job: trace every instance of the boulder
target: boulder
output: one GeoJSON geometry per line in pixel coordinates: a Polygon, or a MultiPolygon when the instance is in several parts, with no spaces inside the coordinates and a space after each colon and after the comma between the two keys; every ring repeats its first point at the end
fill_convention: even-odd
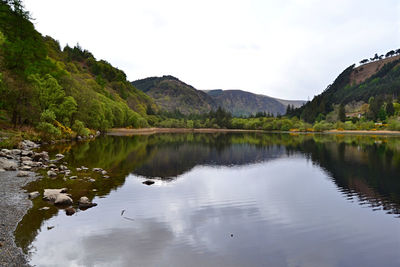
{"type": "Polygon", "coordinates": [[[78,172],[82,170],[81,168],[76,168],[76,172],[77,170],[78,172]]]}
{"type": "Polygon", "coordinates": [[[17,164],[15,161],[10,160],[2,158],[0,158],[0,168],[7,170],[17,170],[18,165],[17,164]]]}
{"type": "Polygon", "coordinates": [[[84,166],[81,166],[81,170],[85,171],[89,169],[88,168],[84,166]]]}
{"type": "Polygon", "coordinates": [[[151,180],[147,180],[142,183],[149,186],[151,185],[155,183],[155,182],[151,180]]]}
{"type": "Polygon", "coordinates": [[[68,208],[66,208],[65,211],[67,216],[71,216],[76,213],[76,210],[74,208],[70,207],[68,208]]]}
{"type": "Polygon", "coordinates": [[[81,197],[78,203],[79,208],[81,209],[85,209],[90,208],[94,206],[98,206],[96,205],[98,204],[90,202],[90,200],[88,198],[84,196],[85,197],[81,197]]]}
{"type": "Polygon", "coordinates": [[[92,171],[97,172],[101,172],[104,170],[100,168],[93,168],[92,171]]]}
{"type": "Polygon", "coordinates": [[[60,159],[64,158],[64,155],[62,154],[56,154],[55,157],[60,160],[60,159]]]}
{"type": "Polygon", "coordinates": [[[102,171],[101,172],[102,175],[106,175],[107,173],[108,172],[104,170],[102,171]]]}
{"type": "Polygon", "coordinates": [[[20,155],[21,154],[21,150],[19,149],[12,149],[11,152],[12,155],[20,155]]]}
{"type": "Polygon", "coordinates": [[[28,197],[31,199],[33,199],[41,195],[40,194],[38,191],[35,191],[30,193],[29,192],[28,197]]]}
{"type": "Polygon", "coordinates": [[[25,171],[20,171],[17,173],[17,177],[27,177],[31,174],[29,172],[25,171]]]}
{"type": "Polygon", "coordinates": [[[73,176],[69,177],[69,179],[73,179],[73,180],[78,178],[76,177],[78,176],[73,176]]]}
{"type": "Polygon", "coordinates": [[[29,140],[25,140],[20,143],[20,148],[25,149],[23,150],[28,150],[39,147],[39,145],[29,140]]]}
{"type": "Polygon", "coordinates": [[[33,154],[33,152],[29,150],[22,150],[21,155],[22,156],[32,156],[33,154]]]}
{"type": "Polygon", "coordinates": [[[57,173],[51,170],[49,170],[48,172],[47,170],[47,174],[49,177],[53,177],[57,176],[57,173]]]}
{"type": "Polygon", "coordinates": [[[57,195],[55,200],[54,203],[56,205],[69,205],[73,204],[73,200],[66,194],[65,193],[61,193],[57,195]]]}
{"type": "Polygon", "coordinates": [[[20,169],[24,171],[29,171],[33,168],[30,166],[24,165],[26,166],[22,166],[20,169]]]}
{"type": "Polygon", "coordinates": [[[49,159],[48,153],[45,151],[44,151],[40,153],[34,153],[32,158],[33,158],[34,161],[48,161],[49,159]]]}
{"type": "Polygon", "coordinates": [[[20,160],[23,161],[31,161],[31,158],[27,156],[22,156],[20,160]]]}
{"type": "Polygon", "coordinates": [[[53,203],[56,199],[57,195],[61,194],[65,194],[67,191],[67,189],[66,188],[62,188],[60,189],[44,189],[43,199],[49,201],[53,201],[53,203]]]}
{"type": "Polygon", "coordinates": [[[51,208],[46,206],[44,207],[38,209],[40,210],[49,210],[51,208]]]}

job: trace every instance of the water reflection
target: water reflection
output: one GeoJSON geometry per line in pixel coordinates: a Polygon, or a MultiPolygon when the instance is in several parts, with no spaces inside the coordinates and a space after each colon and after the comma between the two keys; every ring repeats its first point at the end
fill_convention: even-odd
{"type": "Polygon", "coordinates": [[[45,212],[37,210],[47,204],[38,198],[34,202],[34,208],[29,211],[16,230],[17,243],[26,251],[34,252],[31,260],[39,266],[56,265],[65,266],[65,261],[72,265],[95,266],[185,266],[189,265],[210,266],[257,266],[261,265],[282,266],[379,266],[396,266],[400,263],[396,253],[400,248],[400,230],[397,220],[385,212],[399,214],[400,194],[400,162],[399,139],[386,137],[305,135],[296,136],[273,134],[163,134],[147,136],[119,137],[108,136],[95,141],[74,146],[55,146],[50,148],[53,153],[63,152],[70,166],[101,167],[110,171],[110,180],[96,177],[96,182],[52,180],[44,179],[29,185],[30,189],[68,186],[75,200],[84,195],[94,198],[99,206],[68,218],[55,208],[45,212]],[[140,177],[163,179],[166,183],[149,187],[142,185],[140,177]],[[49,232],[46,226],[56,226],[49,232]],[[367,209],[359,208],[362,203],[367,209]]]}

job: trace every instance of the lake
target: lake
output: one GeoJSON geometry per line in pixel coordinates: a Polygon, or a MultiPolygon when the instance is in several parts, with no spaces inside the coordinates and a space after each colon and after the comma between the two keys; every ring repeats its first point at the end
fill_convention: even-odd
{"type": "Polygon", "coordinates": [[[53,159],[56,153],[64,153],[64,160],[78,180],[45,177],[28,185],[28,191],[67,187],[75,202],[85,195],[99,205],[86,210],[79,210],[72,216],[67,216],[65,211],[37,198],[15,231],[16,242],[29,256],[32,265],[45,266],[324,266],[400,266],[400,138],[385,136],[327,135],[240,133],[162,134],[134,136],[104,136],[90,142],[63,144],[43,147],[53,159]],[[90,170],[96,167],[106,169],[110,178],[105,178],[90,170]],[[75,171],[80,166],[89,167],[88,171],[75,171]],[[149,186],[142,183],[152,179],[155,183],[149,186]],[[47,205],[51,209],[39,210],[47,205]]]}

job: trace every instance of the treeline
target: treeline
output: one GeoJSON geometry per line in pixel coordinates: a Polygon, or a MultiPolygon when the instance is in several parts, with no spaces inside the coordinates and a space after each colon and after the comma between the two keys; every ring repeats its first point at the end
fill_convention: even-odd
{"type": "Polygon", "coordinates": [[[392,57],[398,55],[400,55],[400,49],[396,49],[398,50],[392,50],[388,51],[385,55],[377,55],[379,54],[375,53],[374,57],[364,59],[359,62],[361,64],[366,64],[366,63],[375,61],[383,59],[384,57],[387,58],[392,57]]]}
{"type": "Polygon", "coordinates": [[[103,60],[97,60],[89,51],[82,49],[78,44],[74,47],[67,46],[62,49],[57,41],[48,36],[44,37],[34,29],[29,12],[25,10],[21,0],[0,0],[0,108],[2,112],[3,123],[9,118],[13,126],[24,125],[32,125],[43,131],[57,135],[68,134],[71,127],[77,129],[82,126],[94,129],[105,129],[113,127],[147,127],[147,107],[158,110],[153,100],[130,84],[126,79],[125,73],[103,60]]]}

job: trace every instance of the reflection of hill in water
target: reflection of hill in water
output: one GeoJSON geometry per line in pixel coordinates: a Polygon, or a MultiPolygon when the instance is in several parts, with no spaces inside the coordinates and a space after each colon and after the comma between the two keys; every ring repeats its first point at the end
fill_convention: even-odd
{"type": "Polygon", "coordinates": [[[209,165],[226,166],[243,165],[275,159],[284,156],[286,150],[282,147],[274,145],[263,147],[258,147],[254,145],[244,144],[233,144],[218,151],[215,147],[198,144],[185,143],[180,145],[166,145],[151,147],[150,152],[153,156],[142,165],[133,171],[136,174],[150,178],[154,177],[169,178],[178,176],[190,170],[197,165],[209,165]]]}

